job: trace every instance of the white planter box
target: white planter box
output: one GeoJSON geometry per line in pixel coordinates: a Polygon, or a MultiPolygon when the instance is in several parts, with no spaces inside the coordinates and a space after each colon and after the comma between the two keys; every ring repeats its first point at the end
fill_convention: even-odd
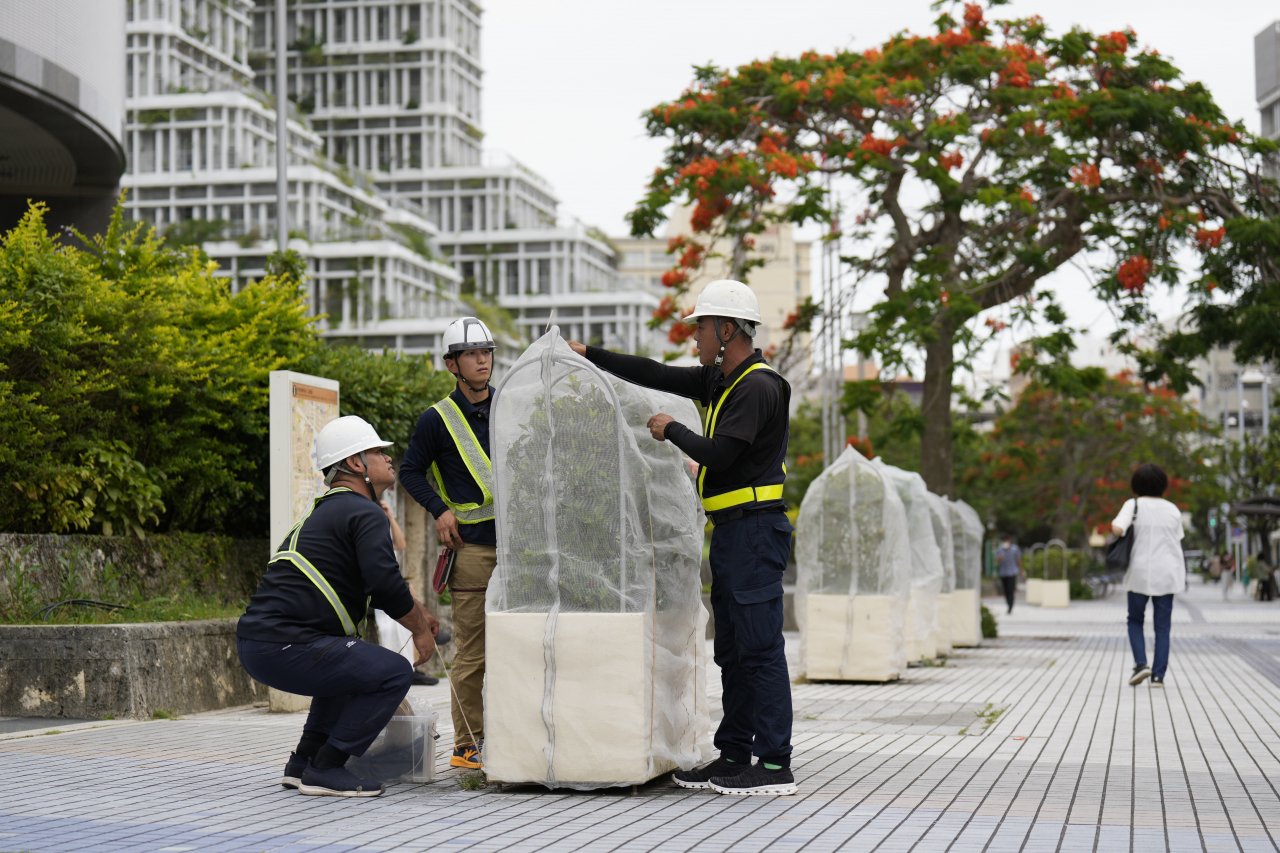
{"type": "Polygon", "coordinates": [[[952,612],[953,604],[952,593],[942,593],[937,596],[937,621],[938,627],[935,637],[935,649],[937,655],[949,655],[952,651],[952,612]]]}
{"type": "Polygon", "coordinates": [[[957,589],[952,594],[952,633],[951,642],[954,647],[972,647],[980,645],[982,639],[980,611],[979,591],[974,589],[961,590],[957,589]]]}
{"type": "Polygon", "coordinates": [[[1041,588],[1041,606],[1048,608],[1065,608],[1069,606],[1069,580],[1043,580],[1041,588]]]}
{"type": "Polygon", "coordinates": [[[938,656],[936,631],[916,625],[917,616],[921,611],[928,612],[935,609],[932,602],[921,602],[921,598],[926,596],[936,600],[936,595],[913,588],[908,606],[905,631],[907,660],[911,662],[927,659],[932,660],[938,656]]]}
{"type": "Polygon", "coordinates": [[[900,617],[895,620],[893,610],[895,599],[889,596],[859,595],[853,597],[853,630],[847,631],[850,595],[809,594],[805,598],[804,614],[801,628],[805,633],[803,671],[808,679],[886,682],[899,678],[902,665],[902,622],[900,617]]]}
{"type": "Polygon", "coordinates": [[[1043,579],[1039,578],[1027,578],[1026,583],[1026,604],[1041,606],[1042,602],[1043,579]]]}
{"type": "MultiPolygon", "coordinates": [[[[544,613],[489,613],[486,618],[485,739],[484,751],[485,771],[490,778],[504,782],[602,786],[640,784],[677,767],[673,762],[649,759],[653,740],[650,673],[646,659],[655,652],[645,628],[651,614],[559,613],[556,621],[554,641],[554,681],[546,677],[544,637],[548,616],[544,613]],[[544,694],[550,687],[552,698],[548,711],[555,731],[552,737],[544,717],[544,694]],[[549,750],[555,773],[549,775],[549,750]]],[[[700,697],[692,673],[685,697],[705,714],[705,683],[700,697]]],[[[691,724],[685,735],[692,742],[699,734],[691,724]]]]}

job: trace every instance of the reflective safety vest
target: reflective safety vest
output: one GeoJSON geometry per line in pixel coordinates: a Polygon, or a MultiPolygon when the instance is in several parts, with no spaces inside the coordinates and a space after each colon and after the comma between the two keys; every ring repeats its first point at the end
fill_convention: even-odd
{"type": "MultiPolygon", "coordinates": [[[[355,622],[342,603],[336,592],[316,567],[304,556],[296,550],[299,536],[303,526],[320,502],[329,496],[343,492],[353,492],[347,487],[337,487],[316,498],[312,506],[303,517],[289,532],[286,544],[269,560],[269,564],[284,561],[292,563],[315,585],[329,602],[337,615],[346,636],[360,637],[355,622]]],[[[366,614],[370,602],[371,598],[366,600],[366,614]]]]}
{"type": "Polygon", "coordinates": [[[442,475],[436,462],[432,461],[431,468],[439,489],[440,497],[455,515],[459,524],[474,524],[495,519],[493,497],[494,485],[491,461],[483,449],[458,405],[449,396],[431,406],[439,414],[469,472],[482,493],[482,501],[478,503],[456,503],[447,493],[442,475]]]}
{"type": "MultiPolygon", "coordinates": [[[[783,496],[783,483],[786,473],[785,461],[786,444],[784,440],[776,461],[753,484],[712,495],[705,494],[706,467],[700,467],[697,482],[699,496],[705,512],[721,512],[738,507],[747,508],[755,504],[779,501],[783,496]]],[[[705,433],[707,438],[713,438],[718,417],[734,388],[749,374],[756,370],[761,369],[773,372],[769,366],[762,362],[749,366],[707,410],[705,433]]]]}

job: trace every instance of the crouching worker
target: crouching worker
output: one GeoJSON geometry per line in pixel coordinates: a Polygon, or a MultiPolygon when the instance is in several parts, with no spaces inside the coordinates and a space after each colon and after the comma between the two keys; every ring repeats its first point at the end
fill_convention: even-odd
{"type": "Polygon", "coordinates": [[[394,483],[394,469],[375,430],[360,417],[346,416],[329,423],[316,438],[316,458],[329,488],[281,543],[237,628],[238,653],[244,669],[257,681],[286,692],[312,697],[310,712],[299,743],[286,764],[282,784],[310,795],[370,797],[383,793],[382,781],[359,779],[344,766],[350,757],[363,755],[409,691],[414,672],[406,659],[395,652],[361,640],[357,628],[372,604],[411,630],[418,666],[433,654],[438,622],[416,601],[400,573],[378,495],[394,483]]]}

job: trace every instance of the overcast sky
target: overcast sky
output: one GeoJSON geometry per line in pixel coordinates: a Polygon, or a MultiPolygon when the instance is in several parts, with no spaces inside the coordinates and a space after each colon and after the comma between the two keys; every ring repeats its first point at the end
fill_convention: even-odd
{"type": "MultiPolygon", "coordinates": [[[[623,217],[642,196],[645,180],[660,162],[664,144],[644,136],[640,113],[658,103],[676,98],[690,81],[692,64],[734,66],[773,54],[794,55],[811,48],[824,52],[847,46],[865,50],[901,30],[930,34],[935,13],[927,0],[809,0],[786,2],[687,0],[483,0],[484,127],[487,147],[506,151],[551,181],[560,196],[563,211],[618,235],[627,232],[623,217]]],[[[1259,127],[1254,98],[1253,36],[1280,16],[1280,4],[1241,0],[1190,3],[1184,0],[1017,0],[987,17],[1043,16],[1054,32],[1077,24],[1102,32],[1133,27],[1142,47],[1153,47],[1174,61],[1189,78],[1205,82],[1232,121],[1242,117],[1252,131],[1259,127]]],[[[1082,292],[1063,294],[1075,324],[1111,328],[1102,305],[1082,292]]],[[[1163,294],[1161,306],[1171,314],[1180,300],[1163,294]]]]}

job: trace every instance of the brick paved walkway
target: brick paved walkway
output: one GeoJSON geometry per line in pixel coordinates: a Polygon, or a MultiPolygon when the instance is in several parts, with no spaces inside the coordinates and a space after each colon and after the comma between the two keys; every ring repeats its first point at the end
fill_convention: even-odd
{"type": "MultiPolygon", "coordinates": [[[[639,791],[549,792],[537,787],[464,792],[442,759],[439,780],[429,785],[395,785],[381,799],[356,801],[305,797],[277,786],[280,768],[301,727],[302,716],[243,711],[195,716],[184,720],[71,727],[56,736],[22,733],[0,736],[0,851],[254,851],[326,853],[350,850],[657,851],[1093,851],[1280,851],[1280,605],[1221,600],[1220,590],[1196,585],[1175,608],[1171,665],[1164,691],[1124,684],[1130,666],[1121,597],[1050,612],[1020,605],[1013,616],[1000,616],[1002,637],[979,649],[961,651],[943,667],[913,668],[902,681],[887,685],[808,684],[795,686],[795,770],[802,791],[795,797],[731,798],[680,789],[661,779],[639,791]]],[[[415,688],[444,710],[447,687],[415,688]]]]}

